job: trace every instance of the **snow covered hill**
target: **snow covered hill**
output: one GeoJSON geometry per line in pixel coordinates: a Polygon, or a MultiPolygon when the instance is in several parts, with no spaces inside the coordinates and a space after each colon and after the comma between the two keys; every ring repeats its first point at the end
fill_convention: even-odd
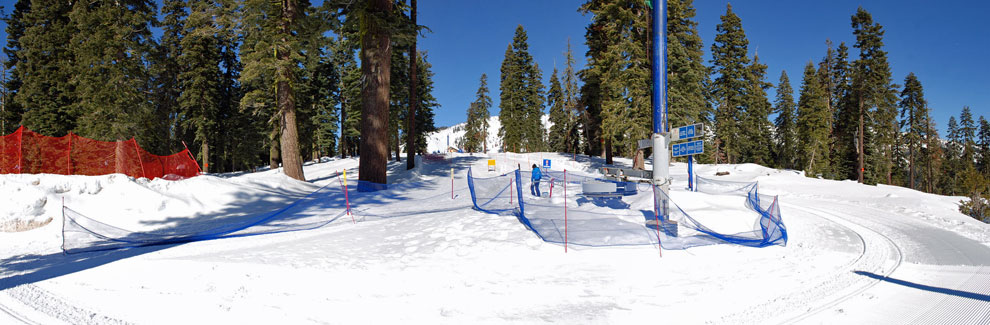
{"type": "MultiPolygon", "coordinates": [[[[446,152],[448,148],[452,147],[459,148],[458,145],[464,136],[465,132],[466,122],[454,125],[434,132],[427,135],[427,152],[446,152]]],[[[489,128],[489,132],[487,136],[488,152],[497,152],[501,151],[502,139],[498,136],[498,132],[501,127],[501,121],[497,115],[489,117],[488,122],[489,128]]],[[[549,120],[549,115],[543,115],[542,120],[545,129],[548,130],[553,125],[549,120]]]]}
{"type": "MultiPolygon", "coordinates": [[[[340,216],[347,208],[339,203],[343,169],[351,180],[357,178],[357,159],[330,159],[303,167],[310,182],[290,180],[277,170],[235,175],[208,175],[177,181],[134,179],[123,176],[0,175],[0,324],[246,323],[440,323],[444,324],[565,323],[715,323],[738,324],[791,323],[990,323],[990,227],[955,211],[960,197],[939,196],[901,188],[808,178],[797,172],[752,165],[699,165],[696,172],[710,178],[718,171],[731,172],[720,179],[759,182],[762,194],[778,195],[790,238],[786,246],[759,248],[719,245],[658,252],[656,246],[620,247],[569,247],[543,242],[514,216],[486,214],[472,209],[465,174],[470,167],[477,178],[491,176],[484,163],[491,158],[504,170],[546,157],[569,172],[591,174],[604,163],[599,158],[548,153],[450,155],[444,162],[423,162],[411,172],[395,161],[389,164],[390,190],[372,193],[349,192],[354,219],[341,217],[318,229],[99,252],[62,254],[62,200],[72,209],[114,227],[134,231],[164,232],[201,223],[218,224],[279,209],[322,187],[329,197],[299,208],[300,214],[340,216]]],[[[687,191],[686,165],[674,163],[671,198],[679,207],[728,226],[753,222],[739,201],[687,191]]],[[[569,198],[571,209],[579,209],[575,196],[569,198]]],[[[632,200],[632,209],[645,208],[632,200]]]]}

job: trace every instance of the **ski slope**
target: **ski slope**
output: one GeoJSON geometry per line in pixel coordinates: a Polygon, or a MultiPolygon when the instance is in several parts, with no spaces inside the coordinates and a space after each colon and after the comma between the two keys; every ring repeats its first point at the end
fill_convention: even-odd
{"type": "MultiPolygon", "coordinates": [[[[63,255],[61,251],[61,204],[122,229],[156,232],[199,223],[220,223],[281,208],[326,185],[340,187],[339,172],[346,170],[349,179],[357,179],[357,159],[329,159],[304,166],[308,182],[292,181],[276,170],[245,174],[207,175],[179,181],[133,179],[122,176],[0,175],[0,324],[348,323],[438,323],[445,324],[564,323],[714,323],[737,324],[796,323],[990,323],[990,227],[957,212],[958,197],[938,196],[902,188],[806,178],[801,173],[752,165],[696,165],[699,175],[712,178],[716,171],[730,171],[724,180],[759,181],[761,193],[780,196],[781,210],[790,238],[786,246],[760,248],[720,245],[658,251],[657,247],[568,247],[541,241],[515,218],[473,211],[466,183],[467,167],[479,178],[487,174],[486,159],[497,159],[497,173],[552,158],[554,169],[593,174],[603,161],[595,157],[537,153],[492,155],[453,155],[444,163],[419,163],[417,169],[404,171],[405,162],[389,164],[389,179],[395,189],[373,196],[351,196],[354,220],[344,216],[319,229],[168,245],[63,255]]],[[[675,162],[670,169],[674,178],[671,197],[681,208],[724,229],[752,221],[741,203],[686,191],[686,166],[675,162]]],[[[346,207],[312,207],[306,212],[339,215],[346,207]]]]}

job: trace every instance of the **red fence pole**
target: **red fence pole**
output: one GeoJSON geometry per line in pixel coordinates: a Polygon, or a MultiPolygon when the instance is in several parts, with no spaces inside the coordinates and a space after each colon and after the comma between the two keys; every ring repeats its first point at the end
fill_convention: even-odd
{"type": "Polygon", "coordinates": [[[202,173],[202,170],[199,165],[195,158],[189,150],[184,141],[181,141],[183,145],[185,150],[189,156],[195,164],[194,164],[197,168],[198,174],[202,173]]]}
{"type": "Polygon", "coordinates": [[[567,225],[567,208],[566,201],[567,203],[566,188],[566,168],[563,173],[564,183],[564,219],[565,233],[564,231],[565,237],[564,245],[565,249],[565,254],[567,251],[568,236],[567,225]]]}
{"type": "Polygon", "coordinates": [[[144,167],[143,161],[141,158],[140,151],[136,143],[136,139],[132,137],[132,142],[134,146],[135,150],[135,152],[139,161],[139,165],[140,165],[142,170],[142,174],[144,178],[148,178],[146,171],[144,167]]]}
{"type": "Polygon", "coordinates": [[[23,172],[23,141],[22,143],[23,133],[24,128],[22,125],[18,130],[18,174],[22,174],[23,172]]]}
{"type": "MultiPolygon", "coordinates": [[[[346,213],[352,217],[352,223],[356,223],[356,222],[353,216],[350,211],[348,193],[346,183],[346,168],[343,172],[344,179],[343,183],[341,183],[345,196],[346,208],[346,213]]],[[[340,178],[338,173],[338,180],[340,183],[340,178]]]]}
{"type": "Polygon", "coordinates": [[[510,205],[512,204],[513,200],[513,191],[512,187],[513,181],[511,177],[510,179],[510,183],[509,187],[510,193],[510,205]]]}

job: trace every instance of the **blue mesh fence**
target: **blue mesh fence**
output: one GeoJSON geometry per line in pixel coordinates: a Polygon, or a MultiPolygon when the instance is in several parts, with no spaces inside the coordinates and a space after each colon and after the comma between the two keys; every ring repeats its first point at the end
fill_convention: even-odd
{"type": "Polygon", "coordinates": [[[786,243],[786,229],[781,219],[776,197],[759,194],[757,182],[728,182],[699,178],[699,191],[708,195],[723,195],[739,199],[748,210],[722,212],[724,218],[753,218],[754,222],[749,230],[728,233],[717,231],[703,224],[705,217],[700,221],[687,213],[652,185],[606,180],[593,176],[567,174],[565,179],[563,172],[552,171],[544,172],[546,179],[540,182],[542,196],[537,197],[530,188],[533,184],[526,171],[518,170],[514,173],[492,178],[478,179],[469,174],[469,186],[473,193],[487,193],[472,197],[476,209],[487,212],[502,214],[513,212],[522,223],[544,241],[571,245],[598,246],[660,245],[666,249],[680,249],[697,246],[726,243],[757,247],[786,243]],[[604,196],[599,193],[582,193],[582,184],[593,181],[616,183],[617,191],[604,196]],[[516,186],[511,203],[506,189],[511,179],[516,186]],[[563,192],[565,186],[568,191],[566,217],[563,192]],[[549,192],[550,185],[554,187],[552,197],[549,192]]]}
{"type": "Polygon", "coordinates": [[[123,229],[86,216],[68,207],[63,207],[63,252],[71,253],[190,242],[197,241],[315,229],[334,223],[372,221],[418,214],[440,213],[469,208],[469,204],[463,199],[451,200],[451,190],[456,198],[462,198],[467,188],[451,188],[446,179],[437,181],[415,181],[391,184],[387,190],[375,192],[360,192],[355,189],[361,187],[361,181],[347,181],[351,215],[347,215],[348,209],[342,185],[337,182],[333,182],[282,208],[260,215],[211,217],[206,220],[190,220],[173,227],[162,230],[139,232],[123,229]],[[391,204],[411,199],[433,201],[429,209],[394,209],[391,204]],[[412,189],[434,189],[439,193],[426,197],[408,197],[412,189]]]}

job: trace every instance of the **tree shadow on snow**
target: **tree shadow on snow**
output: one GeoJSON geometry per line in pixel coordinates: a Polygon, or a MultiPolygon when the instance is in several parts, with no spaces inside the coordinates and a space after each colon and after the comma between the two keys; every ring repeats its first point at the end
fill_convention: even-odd
{"type": "MultiPolygon", "coordinates": [[[[358,180],[348,180],[346,197],[341,182],[330,182],[324,187],[308,195],[265,184],[253,184],[261,190],[234,194],[234,200],[224,209],[207,213],[198,213],[192,216],[174,216],[156,220],[141,221],[140,224],[154,230],[131,233],[125,236],[114,236],[113,245],[92,247],[98,250],[73,253],[29,254],[0,259],[0,290],[37,282],[70,274],[118,261],[170,248],[189,242],[314,229],[349,219],[346,215],[347,201],[359,221],[365,221],[427,213],[447,212],[471,207],[470,197],[466,195],[466,169],[477,160],[485,157],[453,157],[442,163],[421,163],[415,172],[403,177],[390,177],[389,189],[375,192],[357,192],[358,180]],[[388,207],[391,203],[414,200],[439,202],[443,204],[430,204],[423,209],[397,211],[388,207]],[[456,177],[455,200],[445,202],[440,199],[450,200],[449,184],[450,168],[454,168],[456,177]],[[410,195],[422,190],[437,190],[436,198],[410,195]],[[118,242],[137,242],[133,245],[119,245],[118,242]],[[423,176],[435,178],[424,180],[423,176]],[[376,215],[375,210],[384,211],[376,215]],[[163,238],[156,242],[154,238],[163,238]]],[[[388,166],[393,176],[405,168],[405,163],[391,161],[388,166]]],[[[328,180],[340,176],[336,174],[309,181],[328,180]]],[[[102,218],[98,215],[84,216],[100,223],[102,218]]],[[[96,232],[94,238],[101,239],[101,234],[96,232]]]]}
{"type": "Polygon", "coordinates": [[[856,274],[887,282],[913,288],[926,291],[937,293],[972,299],[983,301],[990,302],[990,295],[976,293],[952,289],[930,286],[878,275],[870,272],[862,271],[854,271],[856,274]]]}

